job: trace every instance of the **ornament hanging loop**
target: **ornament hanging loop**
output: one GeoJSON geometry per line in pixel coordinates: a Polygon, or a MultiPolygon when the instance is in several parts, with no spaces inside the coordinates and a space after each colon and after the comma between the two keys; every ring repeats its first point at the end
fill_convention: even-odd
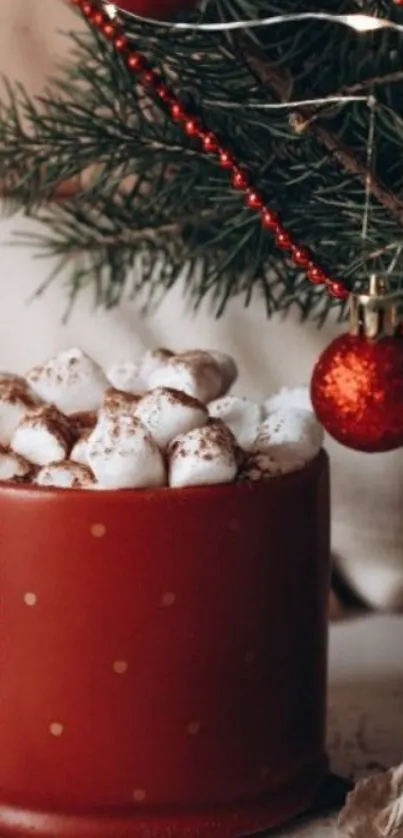
{"type": "Polygon", "coordinates": [[[369,290],[365,293],[352,294],[350,298],[350,334],[363,337],[372,340],[376,340],[385,337],[394,337],[400,332],[402,319],[401,308],[401,295],[388,295],[388,281],[373,274],[369,281],[369,290]]]}

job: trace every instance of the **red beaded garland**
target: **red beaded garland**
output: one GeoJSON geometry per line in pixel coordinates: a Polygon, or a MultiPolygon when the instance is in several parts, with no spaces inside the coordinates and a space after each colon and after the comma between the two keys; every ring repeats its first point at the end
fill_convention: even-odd
{"type": "Polygon", "coordinates": [[[247,193],[247,205],[250,209],[261,210],[264,205],[263,197],[256,191],[250,188],[247,193]]]}
{"type": "Polygon", "coordinates": [[[213,132],[201,132],[201,137],[202,141],[203,149],[206,153],[213,153],[217,151],[219,146],[218,141],[216,137],[213,132]]]}
{"type": "Polygon", "coordinates": [[[262,224],[264,228],[270,231],[275,231],[279,229],[281,225],[280,220],[277,214],[265,207],[262,213],[262,224]]]}
{"type": "Polygon", "coordinates": [[[185,123],[184,127],[186,134],[190,137],[195,137],[199,136],[201,130],[200,121],[194,118],[189,118],[185,123]]]}
{"type": "Polygon", "coordinates": [[[341,282],[328,279],[326,279],[326,285],[328,292],[330,296],[336,299],[343,299],[347,297],[348,293],[345,288],[341,282]]]}
{"type": "MultiPolygon", "coordinates": [[[[290,258],[296,266],[305,270],[308,280],[314,285],[325,285],[330,296],[335,299],[345,299],[350,295],[342,282],[330,278],[313,260],[311,253],[306,247],[295,244],[291,236],[283,226],[278,215],[265,205],[262,196],[252,187],[247,174],[239,165],[231,150],[220,147],[218,139],[215,134],[204,127],[197,118],[187,115],[182,104],[164,82],[159,74],[152,69],[143,55],[130,50],[129,42],[118,24],[109,20],[105,14],[99,10],[99,6],[85,0],[70,0],[71,4],[79,8],[85,17],[108,38],[112,39],[117,52],[128,53],[125,57],[126,65],[130,71],[141,74],[140,81],[152,89],[161,102],[169,107],[171,117],[174,122],[183,123],[183,130],[188,137],[200,137],[204,152],[211,154],[218,154],[219,166],[231,171],[231,183],[235,189],[246,192],[246,201],[248,208],[261,212],[261,221],[263,228],[274,234],[276,246],[281,250],[290,252],[290,258]]],[[[395,5],[403,5],[403,0],[394,0],[395,5]]]]}
{"type": "Polygon", "coordinates": [[[278,248],[286,251],[291,249],[293,245],[292,240],[289,234],[284,229],[280,229],[275,236],[275,242],[278,248]]]}
{"type": "Polygon", "coordinates": [[[310,252],[307,248],[297,246],[293,247],[291,256],[292,260],[296,266],[307,269],[311,265],[312,259],[310,252]]]}
{"type": "Polygon", "coordinates": [[[235,165],[235,161],[233,156],[230,151],[225,149],[221,149],[219,159],[220,166],[224,169],[231,169],[235,165]]]}
{"type": "Polygon", "coordinates": [[[232,184],[236,189],[241,190],[246,190],[249,186],[249,181],[245,173],[241,169],[235,168],[233,172],[232,179],[232,184]]]}

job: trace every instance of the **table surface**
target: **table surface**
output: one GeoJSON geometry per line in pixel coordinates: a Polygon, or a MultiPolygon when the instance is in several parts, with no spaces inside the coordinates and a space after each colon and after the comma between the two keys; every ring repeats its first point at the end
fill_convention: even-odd
{"type": "MultiPolygon", "coordinates": [[[[403,616],[382,616],[367,615],[351,617],[331,627],[330,652],[328,749],[332,768],[338,774],[356,779],[372,772],[394,766],[403,761],[403,616]]],[[[307,818],[280,830],[270,833],[270,838],[336,838],[336,815],[307,818]]]]}

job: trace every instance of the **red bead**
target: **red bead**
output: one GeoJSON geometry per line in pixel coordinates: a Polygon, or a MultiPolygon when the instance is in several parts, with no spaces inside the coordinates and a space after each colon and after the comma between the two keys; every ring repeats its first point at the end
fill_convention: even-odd
{"type": "Polygon", "coordinates": [[[218,142],[216,136],[212,132],[207,132],[201,136],[202,141],[203,149],[206,153],[211,153],[217,151],[218,147],[218,142]]]}
{"type": "Polygon", "coordinates": [[[263,207],[264,203],[262,196],[255,190],[251,189],[252,190],[248,190],[247,199],[247,205],[250,209],[259,210],[263,207]]]}
{"type": "Polygon", "coordinates": [[[173,97],[173,94],[169,87],[163,82],[159,82],[155,87],[155,91],[156,95],[160,98],[162,102],[167,103],[171,101],[173,97]]]}
{"type": "Polygon", "coordinates": [[[109,22],[104,25],[103,30],[104,35],[108,38],[112,38],[114,36],[116,32],[116,27],[111,23],[109,22]]]}
{"type": "Polygon", "coordinates": [[[99,11],[94,14],[93,20],[93,24],[98,27],[101,28],[106,22],[105,16],[100,12],[99,11]]]}
{"type": "Polygon", "coordinates": [[[115,40],[114,42],[115,48],[119,51],[123,51],[128,47],[128,43],[127,38],[123,35],[118,35],[115,40]]]}
{"type": "Polygon", "coordinates": [[[235,161],[233,156],[230,151],[224,149],[220,150],[219,160],[220,166],[224,169],[229,169],[233,167],[235,161]]]}
{"type": "Polygon", "coordinates": [[[201,128],[200,121],[194,118],[189,118],[186,122],[184,127],[185,133],[190,137],[195,137],[199,135],[201,128]]]}
{"type": "Polygon", "coordinates": [[[265,229],[278,232],[277,231],[281,229],[281,222],[279,216],[274,212],[265,208],[262,213],[262,224],[265,229]]]}
{"type": "Polygon", "coordinates": [[[335,299],[344,299],[348,298],[349,294],[348,290],[345,287],[340,281],[336,281],[328,279],[327,278],[326,283],[327,290],[330,296],[335,299]]]}
{"type": "Polygon", "coordinates": [[[145,65],[145,60],[143,56],[138,53],[131,53],[127,59],[127,65],[129,69],[138,72],[144,69],[145,65]]]}
{"type": "Polygon", "coordinates": [[[243,190],[249,188],[249,181],[246,173],[239,169],[236,169],[233,174],[232,179],[232,184],[236,189],[243,190]]]}
{"type": "Polygon", "coordinates": [[[312,265],[307,272],[307,277],[310,282],[314,285],[321,285],[326,283],[327,279],[326,275],[318,265],[312,265]]]}
{"type": "Polygon", "coordinates": [[[311,263],[312,258],[310,252],[307,248],[297,246],[292,249],[291,257],[296,266],[304,268],[307,268],[311,263]]]}
{"type": "Polygon", "coordinates": [[[153,86],[157,85],[160,81],[160,77],[157,73],[152,70],[147,70],[143,75],[141,79],[144,84],[148,86],[153,86]]]}
{"type": "Polygon", "coordinates": [[[280,229],[276,234],[275,241],[276,245],[279,249],[287,251],[291,249],[293,245],[292,240],[289,234],[284,229],[280,229]]]}
{"type": "Polygon", "coordinates": [[[90,3],[84,3],[82,6],[82,11],[85,16],[89,18],[91,17],[95,10],[94,6],[90,3]]]}
{"type": "Polygon", "coordinates": [[[182,105],[179,101],[173,103],[171,110],[171,115],[174,121],[181,122],[186,119],[186,114],[182,105]]]}

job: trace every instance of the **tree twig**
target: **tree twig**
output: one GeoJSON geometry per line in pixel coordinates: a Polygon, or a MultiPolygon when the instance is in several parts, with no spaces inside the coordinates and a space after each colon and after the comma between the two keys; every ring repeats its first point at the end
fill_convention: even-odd
{"type": "MultiPolygon", "coordinates": [[[[366,166],[340,139],[327,128],[322,125],[315,116],[315,109],[311,107],[301,107],[298,112],[291,115],[292,123],[297,131],[309,131],[329,153],[334,161],[348,173],[358,178],[365,187],[368,173],[366,166]]],[[[283,95],[290,86],[289,74],[287,70],[274,64],[257,44],[246,38],[239,38],[238,47],[243,59],[258,81],[282,102],[286,102],[288,98],[283,95]]],[[[399,225],[403,228],[403,204],[375,174],[371,179],[371,192],[373,196],[389,213],[399,225]]]]}

